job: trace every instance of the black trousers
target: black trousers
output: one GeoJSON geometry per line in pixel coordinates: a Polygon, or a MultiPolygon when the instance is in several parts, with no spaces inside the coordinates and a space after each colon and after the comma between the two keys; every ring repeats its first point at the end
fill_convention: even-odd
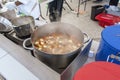
{"type": "Polygon", "coordinates": [[[111,5],[118,6],[119,0],[110,0],[109,5],[111,5]]]}
{"type": "Polygon", "coordinates": [[[55,0],[53,1],[48,4],[49,12],[49,18],[51,22],[55,21],[59,21],[61,18],[62,14],[63,0],[55,0]]]}

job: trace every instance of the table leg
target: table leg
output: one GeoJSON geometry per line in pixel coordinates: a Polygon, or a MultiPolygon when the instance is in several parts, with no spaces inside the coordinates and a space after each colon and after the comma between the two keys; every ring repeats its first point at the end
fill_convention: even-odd
{"type": "Polygon", "coordinates": [[[73,10],[70,6],[66,0],[64,0],[67,5],[72,12],[73,10]]]}
{"type": "Polygon", "coordinates": [[[78,8],[77,17],[79,17],[79,16],[80,4],[81,1],[79,0],[78,4],[78,8]]]}
{"type": "Polygon", "coordinates": [[[85,0],[84,11],[86,10],[87,0],[85,0]]]}

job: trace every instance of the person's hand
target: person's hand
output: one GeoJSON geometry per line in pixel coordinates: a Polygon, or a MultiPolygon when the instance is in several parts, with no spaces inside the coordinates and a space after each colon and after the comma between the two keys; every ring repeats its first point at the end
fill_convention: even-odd
{"type": "Polygon", "coordinates": [[[15,2],[9,2],[5,4],[5,7],[9,9],[7,10],[11,10],[16,9],[16,7],[15,2]]]}

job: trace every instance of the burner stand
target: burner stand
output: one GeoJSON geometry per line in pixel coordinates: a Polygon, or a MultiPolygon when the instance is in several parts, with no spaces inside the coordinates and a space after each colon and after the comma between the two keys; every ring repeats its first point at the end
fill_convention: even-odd
{"type": "MultiPolygon", "coordinates": [[[[4,36],[5,36],[12,41],[19,45],[23,46],[23,41],[28,38],[30,38],[30,35],[20,38],[15,35],[17,34],[13,31],[12,31],[8,33],[5,33],[4,36]]],[[[28,42],[26,45],[27,46],[31,46],[31,43],[28,42]]]]}

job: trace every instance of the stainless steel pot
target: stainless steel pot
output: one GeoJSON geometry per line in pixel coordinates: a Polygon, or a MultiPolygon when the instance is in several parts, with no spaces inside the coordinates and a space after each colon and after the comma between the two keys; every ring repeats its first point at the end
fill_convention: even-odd
{"type": "Polygon", "coordinates": [[[1,16],[0,17],[0,33],[5,33],[10,32],[13,28],[12,27],[12,23],[7,19],[1,16]]]}
{"type": "MultiPolygon", "coordinates": [[[[33,51],[34,51],[36,57],[43,62],[52,68],[54,69],[58,68],[56,69],[63,69],[67,67],[73,59],[77,56],[81,49],[83,44],[84,44],[84,34],[76,27],[70,24],[58,22],[54,22],[52,23],[46,24],[40,27],[37,27],[39,28],[35,30],[31,36],[31,42],[33,47],[33,51]],[[35,41],[42,37],[47,35],[52,33],[60,33],[71,36],[74,36],[75,39],[79,41],[82,45],[77,49],[72,52],[69,52],[65,54],[49,54],[45,52],[38,50],[34,45],[35,41]]],[[[30,39],[28,39],[24,41],[23,44],[24,48],[26,49],[30,49],[32,48],[27,48],[25,45],[26,41],[30,39]]]]}
{"type": "Polygon", "coordinates": [[[31,37],[30,36],[33,31],[35,27],[35,23],[33,17],[29,16],[23,16],[16,18],[12,20],[12,24],[15,26],[13,28],[17,36],[21,38],[27,37],[31,37]]]}
{"type": "MultiPolygon", "coordinates": [[[[0,9],[0,16],[1,16],[9,20],[10,21],[14,19],[15,17],[16,19],[16,14],[15,10],[11,10],[1,11],[0,9]]],[[[4,10],[7,8],[3,9],[4,10]]]]}

